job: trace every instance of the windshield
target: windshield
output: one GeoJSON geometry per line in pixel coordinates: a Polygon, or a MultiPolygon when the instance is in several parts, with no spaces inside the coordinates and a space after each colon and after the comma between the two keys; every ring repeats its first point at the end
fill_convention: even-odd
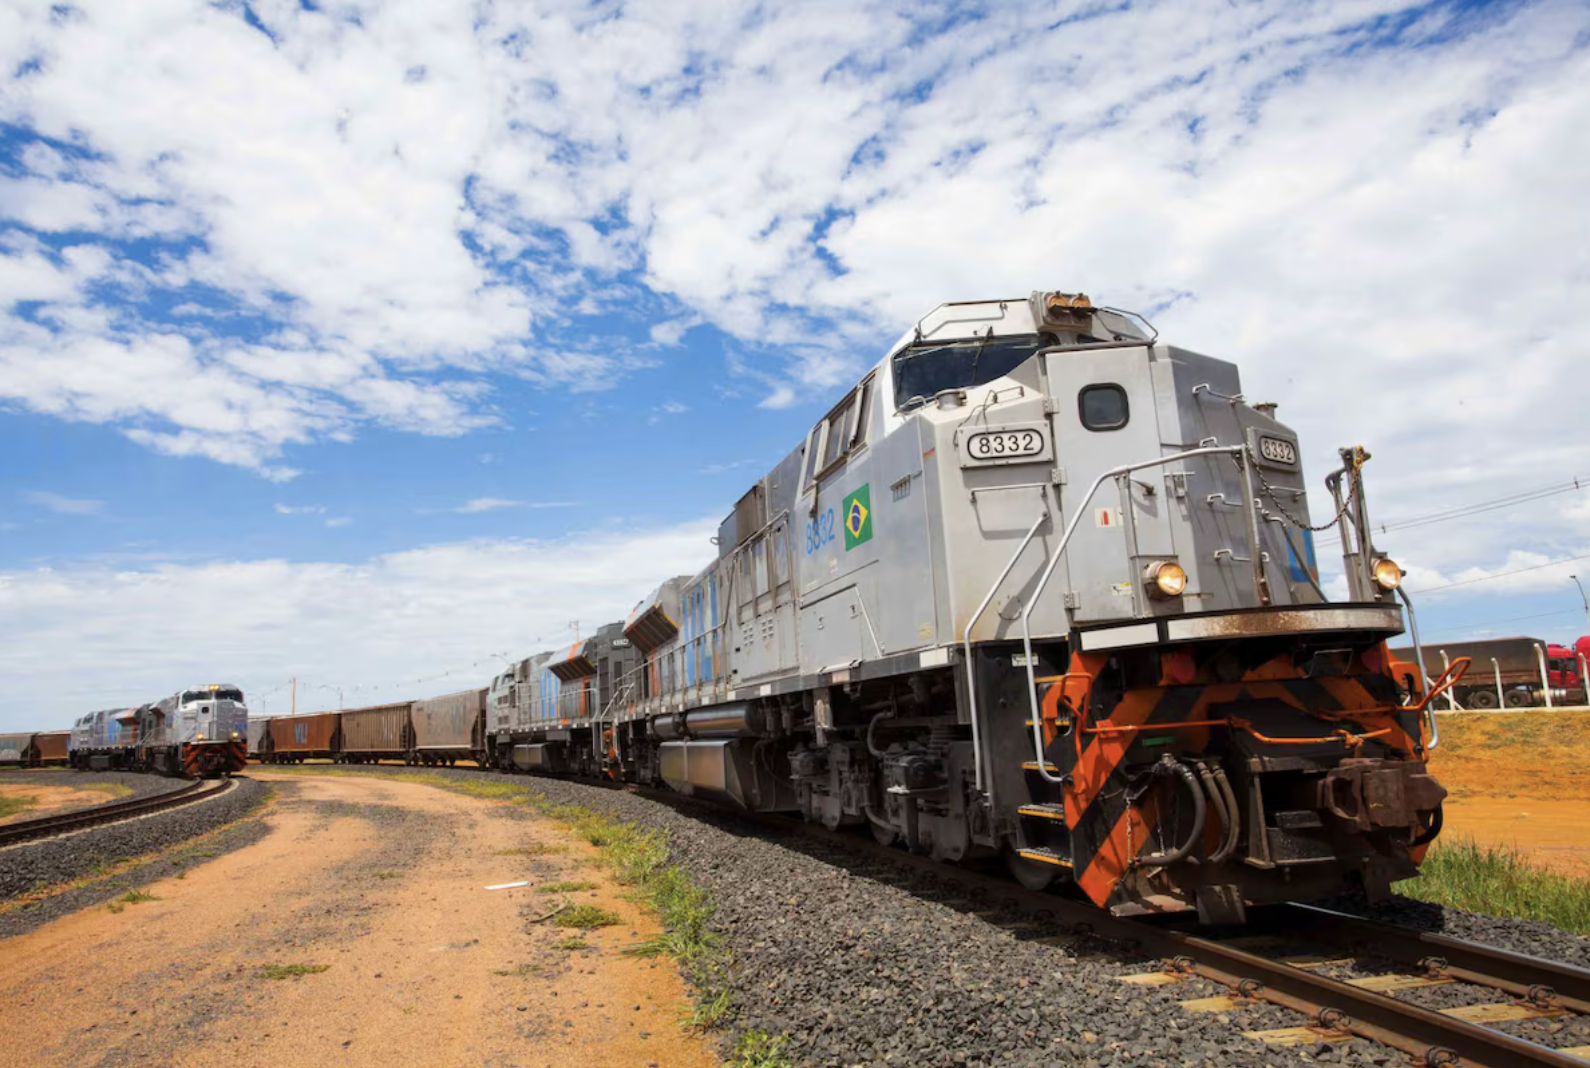
{"type": "Polygon", "coordinates": [[[943,390],[968,388],[1007,375],[1041,348],[1054,343],[1053,339],[1036,335],[1025,335],[939,344],[926,343],[914,346],[896,355],[893,362],[896,409],[902,409],[926,402],[943,390]]]}
{"type": "Polygon", "coordinates": [[[186,704],[209,700],[228,700],[242,703],[243,697],[240,690],[224,688],[213,691],[191,691],[183,693],[181,697],[181,704],[186,704]]]}

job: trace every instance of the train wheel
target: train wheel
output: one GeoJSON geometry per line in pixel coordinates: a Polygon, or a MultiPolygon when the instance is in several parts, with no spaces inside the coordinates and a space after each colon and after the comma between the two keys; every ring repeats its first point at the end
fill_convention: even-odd
{"type": "Polygon", "coordinates": [[[1467,703],[1474,709],[1493,709],[1497,707],[1498,702],[1496,693],[1489,689],[1478,689],[1470,692],[1467,703]]]}
{"type": "Polygon", "coordinates": [[[1008,848],[1005,853],[1006,865],[1012,876],[1025,888],[1035,891],[1040,891],[1050,887],[1059,870],[1053,865],[1032,861],[1022,857],[1012,848],[1008,848]]]}

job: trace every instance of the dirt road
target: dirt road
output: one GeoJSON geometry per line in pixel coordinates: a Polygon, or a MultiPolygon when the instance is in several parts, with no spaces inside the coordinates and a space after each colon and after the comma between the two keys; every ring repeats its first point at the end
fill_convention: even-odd
{"type": "Polygon", "coordinates": [[[276,782],[281,795],[267,816],[272,832],[258,844],[147,888],[159,899],[91,909],[0,945],[0,1066],[119,1068],[136,1065],[391,1068],[408,1066],[704,1068],[714,1063],[701,1040],[680,1029],[686,992],[670,964],[626,956],[621,948],[656,934],[656,926],[590,862],[596,851],[553,824],[510,804],[477,800],[423,786],[361,777],[261,775],[276,782]],[[599,904],[625,921],[581,936],[589,948],[567,948],[576,932],[533,921],[565,902],[599,904]],[[596,889],[560,894],[536,893],[536,886],[556,882],[595,882],[596,889]],[[530,887],[488,892],[484,886],[527,879],[530,887]]]}
{"type": "Polygon", "coordinates": [[[1438,716],[1442,739],[1429,764],[1434,774],[1451,793],[1445,807],[1445,836],[1470,838],[1487,845],[1514,846],[1535,862],[1572,875],[1590,876],[1590,736],[1590,713],[1534,710],[1528,712],[1438,716]]]}

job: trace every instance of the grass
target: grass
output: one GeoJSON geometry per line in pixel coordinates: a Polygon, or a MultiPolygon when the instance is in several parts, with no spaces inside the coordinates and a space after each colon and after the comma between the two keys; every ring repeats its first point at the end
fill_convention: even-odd
{"type": "Polygon", "coordinates": [[[595,905],[583,904],[564,909],[552,918],[553,924],[558,927],[585,930],[621,924],[623,919],[615,913],[595,905]]]}
{"type": "Polygon", "coordinates": [[[321,964],[269,964],[260,966],[256,973],[257,978],[273,980],[297,979],[307,975],[317,974],[327,971],[332,966],[321,964]]]}
{"type": "Polygon", "coordinates": [[[383,880],[387,880],[400,878],[400,873],[393,870],[379,870],[372,873],[372,878],[383,880]]]}
{"type": "Polygon", "coordinates": [[[502,856],[517,856],[522,857],[555,854],[565,852],[565,847],[559,845],[533,844],[528,846],[496,850],[493,855],[502,856]]]}
{"type": "Polygon", "coordinates": [[[1530,863],[1518,850],[1509,847],[1482,845],[1470,838],[1440,839],[1424,858],[1420,877],[1396,884],[1396,890],[1408,897],[1500,917],[1540,921],[1580,935],[1590,935],[1590,880],[1564,874],[1530,863]]]}
{"type": "Polygon", "coordinates": [[[589,948],[589,944],[582,936],[574,935],[566,938],[554,944],[554,948],[566,951],[577,951],[589,948]]]}
{"type": "Polygon", "coordinates": [[[134,889],[121,896],[118,900],[127,903],[141,903],[162,900],[159,896],[146,891],[134,889]]]}
{"type": "Polygon", "coordinates": [[[597,883],[585,881],[568,881],[550,883],[536,888],[535,893],[570,893],[596,889],[597,883]]]}
{"type": "Polygon", "coordinates": [[[38,802],[36,796],[12,796],[10,797],[0,797],[0,819],[7,818],[23,812],[38,802]]]}
{"type": "Polygon", "coordinates": [[[792,1068],[793,1062],[787,1050],[787,1039],[770,1035],[764,1031],[752,1030],[741,1035],[735,1046],[733,1056],[725,1068],[792,1068]]]}
{"type": "Polygon", "coordinates": [[[511,969],[502,969],[492,970],[494,975],[505,977],[526,977],[535,974],[536,970],[532,965],[526,964],[521,964],[511,969]]]}

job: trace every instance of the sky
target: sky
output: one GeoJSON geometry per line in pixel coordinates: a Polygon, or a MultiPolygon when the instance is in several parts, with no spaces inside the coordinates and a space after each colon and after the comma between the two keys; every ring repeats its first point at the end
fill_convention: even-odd
{"type": "Polygon", "coordinates": [[[620,617],[663,577],[700,570],[718,520],[903,331],[938,303],[1064,289],[1146,314],[1169,342],[1237,362],[1248,397],[1278,402],[1317,487],[1343,444],[1370,448],[1366,479],[1380,544],[1405,566],[1427,642],[1520,633],[1560,640],[1586,632],[1574,572],[1590,579],[1590,398],[1582,359],[1590,316],[1590,9],[1581,3],[1181,2],[1023,3],[453,2],[0,2],[0,730],[58,728],[83,711],[147,701],[200,681],[241,683],[256,713],[374,703],[481,685],[504,664],[620,617]]]}

